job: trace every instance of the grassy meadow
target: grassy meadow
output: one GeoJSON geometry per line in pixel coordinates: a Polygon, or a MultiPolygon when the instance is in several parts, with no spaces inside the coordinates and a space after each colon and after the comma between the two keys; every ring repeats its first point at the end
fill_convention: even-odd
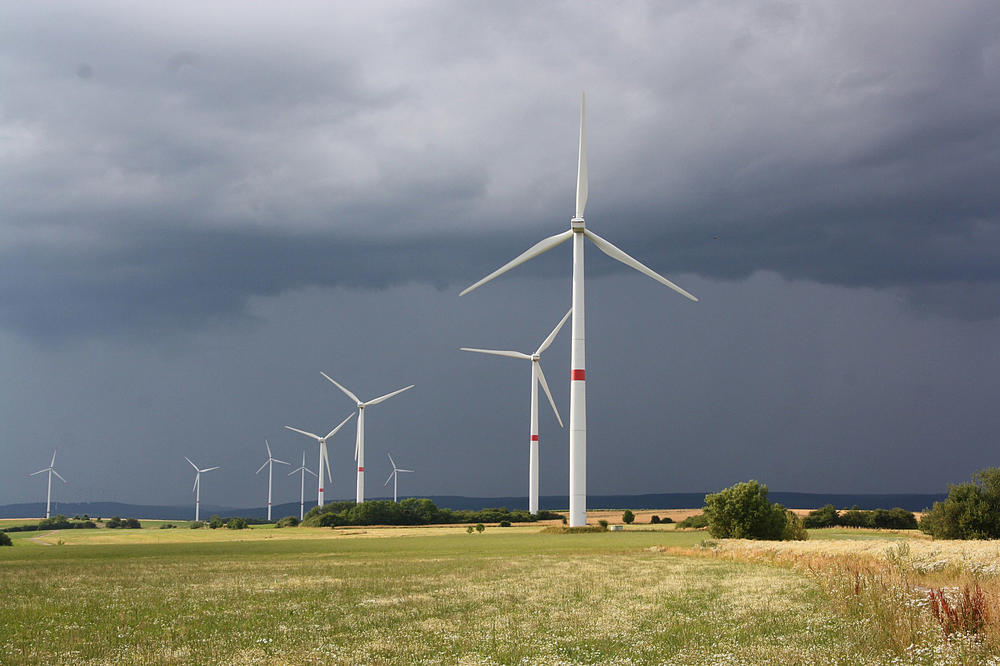
{"type": "Polygon", "coordinates": [[[706,533],[638,524],[621,533],[545,534],[540,526],[487,529],[483,534],[468,534],[463,527],[336,529],[258,527],[250,530],[158,529],[147,529],[12,533],[15,546],[0,549],[0,664],[309,663],[320,664],[884,664],[999,663],[991,634],[946,633],[924,604],[927,586],[943,586],[949,594],[972,581],[989,587],[996,575],[986,564],[997,559],[996,546],[970,543],[960,552],[909,534],[830,529],[799,545],[706,541],[706,533]],[[870,587],[890,580],[910,587],[901,598],[908,609],[892,618],[912,624],[907,646],[883,624],[875,606],[900,602],[889,590],[880,598],[867,588],[850,597],[855,581],[870,587]],[[905,565],[914,572],[903,582],[896,571],[905,565]]]}

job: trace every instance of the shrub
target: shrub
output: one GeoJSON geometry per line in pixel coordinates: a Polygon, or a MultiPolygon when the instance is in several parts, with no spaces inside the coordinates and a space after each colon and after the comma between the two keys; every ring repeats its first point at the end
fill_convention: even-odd
{"type": "Polygon", "coordinates": [[[870,528],[874,527],[872,512],[859,510],[856,506],[851,509],[844,511],[839,518],[839,524],[843,526],[861,528],[870,528]]]}
{"type": "Polygon", "coordinates": [[[297,517],[289,515],[279,520],[275,523],[275,528],[294,527],[298,526],[300,521],[297,517]]]}
{"type": "Polygon", "coordinates": [[[73,526],[67,517],[60,514],[58,514],[39,521],[38,526],[39,530],[47,529],[48,530],[71,529],[73,526]]]}
{"type": "Polygon", "coordinates": [[[207,525],[202,521],[192,521],[189,525],[190,529],[199,529],[204,527],[207,525]]]}
{"type": "Polygon", "coordinates": [[[224,525],[228,529],[239,530],[247,528],[247,521],[240,517],[233,517],[224,525]]]}
{"type": "Polygon", "coordinates": [[[212,529],[216,529],[224,527],[225,523],[221,517],[217,515],[212,515],[208,523],[208,527],[212,529]]]}
{"type": "Polygon", "coordinates": [[[623,513],[622,518],[623,523],[628,524],[632,524],[635,519],[635,515],[630,509],[626,509],[623,513]]]}
{"type": "Polygon", "coordinates": [[[954,485],[949,485],[948,497],[942,502],[935,502],[932,509],[925,512],[918,528],[936,538],[949,539],[991,539],[1000,538],[1000,468],[986,468],[973,475],[973,482],[954,485]]]}
{"type": "Polygon", "coordinates": [[[696,529],[703,529],[708,527],[708,516],[704,513],[703,513],[690,516],[677,523],[677,527],[689,529],[691,528],[696,529]]]}
{"type": "Polygon", "coordinates": [[[660,522],[660,517],[657,515],[652,515],[650,519],[650,523],[653,524],[659,524],[660,522]]]}
{"type": "Polygon", "coordinates": [[[482,523],[478,523],[477,525],[476,523],[475,529],[478,533],[482,533],[485,529],[485,527],[482,523]]]}
{"type": "Polygon", "coordinates": [[[803,519],[804,527],[809,528],[825,528],[835,526],[839,524],[839,515],[833,504],[829,504],[819,509],[812,511],[803,519]]]}
{"type": "Polygon", "coordinates": [[[140,522],[135,518],[129,518],[123,519],[117,516],[114,516],[106,522],[106,527],[110,529],[137,529],[141,528],[140,522]]]}
{"type": "Polygon", "coordinates": [[[472,534],[474,530],[474,528],[471,524],[466,527],[466,531],[468,534],[472,534]]]}
{"type": "MultiPolygon", "coordinates": [[[[791,511],[785,510],[785,524],[782,531],[781,540],[808,540],[808,534],[804,526],[803,521],[800,517],[791,511]]],[[[782,506],[777,504],[774,506],[782,506]]]]}
{"type": "Polygon", "coordinates": [[[135,518],[126,518],[123,527],[130,529],[141,529],[141,523],[135,518]]]}
{"type": "Polygon", "coordinates": [[[504,521],[500,521],[499,526],[500,527],[511,527],[511,522],[508,520],[502,520],[504,521]]]}
{"type": "Polygon", "coordinates": [[[790,517],[791,513],[780,504],[770,504],[767,486],[751,479],[747,482],[738,483],[717,493],[706,495],[706,503],[705,514],[708,518],[709,531],[712,536],[718,538],[738,538],[776,540],[787,539],[786,534],[804,535],[805,533],[797,517],[790,517]]]}
{"type": "Polygon", "coordinates": [[[11,546],[13,545],[12,541],[8,535],[4,532],[0,532],[0,546],[11,546]]]}
{"type": "Polygon", "coordinates": [[[668,516],[669,517],[663,517],[660,521],[661,523],[666,524],[670,524],[674,523],[674,520],[668,516]]]}
{"type": "Polygon", "coordinates": [[[159,526],[159,529],[171,529],[176,528],[176,525],[175,525],[171,523],[164,523],[159,526]]]}
{"type": "Polygon", "coordinates": [[[608,521],[604,519],[599,519],[598,523],[602,529],[603,530],[607,530],[609,525],[608,521]]]}

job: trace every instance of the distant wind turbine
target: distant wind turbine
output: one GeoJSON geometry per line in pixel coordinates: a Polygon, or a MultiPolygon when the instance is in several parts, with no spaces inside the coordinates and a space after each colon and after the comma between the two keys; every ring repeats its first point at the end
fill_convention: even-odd
{"type": "Polygon", "coordinates": [[[389,481],[392,480],[394,484],[394,502],[398,502],[397,495],[398,477],[398,473],[411,473],[415,470],[397,468],[390,454],[387,453],[388,456],[393,469],[383,486],[387,486],[389,481]]]}
{"type": "Polygon", "coordinates": [[[533,354],[526,354],[522,352],[479,349],[462,347],[461,350],[528,360],[532,362],[531,385],[529,459],[529,512],[536,515],[539,509],[538,502],[539,491],[538,474],[539,435],[538,414],[538,384],[542,386],[558,421],[562,428],[563,423],[549,389],[540,365],[540,356],[551,344],[571,314],[570,309],[533,354]]]}
{"type": "Polygon", "coordinates": [[[289,475],[290,476],[296,473],[301,473],[300,496],[300,515],[299,520],[302,521],[304,517],[304,488],[305,474],[308,473],[314,476],[318,475],[306,467],[306,454],[303,450],[302,464],[300,467],[290,472],[289,475]]]}
{"type": "Polygon", "coordinates": [[[318,496],[317,503],[319,507],[324,505],[325,494],[323,478],[325,465],[327,479],[332,483],[332,479],[328,457],[327,448],[327,440],[339,431],[354,415],[353,412],[325,436],[321,437],[313,433],[286,425],[285,428],[309,437],[315,440],[319,443],[318,486],[318,496]]]}
{"type": "Polygon", "coordinates": [[[570,526],[582,526],[586,524],[586,412],[585,365],[584,248],[584,238],[589,239],[604,253],[661,283],[693,301],[699,299],[630,256],[614,245],[585,227],[584,213],[588,195],[588,184],[585,133],[585,96],[581,96],[581,105],[576,202],[575,214],[568,230],[540,241],[517,257],[461,292],[464,295],[517,266],[573,238],[570,411],[569,437],[570,457],[569,484],[570,526]]]}
{"type": "Polygon", "coordinates": [[[41,473],[48,472],[48,484],[47,491],[46,512],[45,517],[50,518],[51,499],[52,477],[53,474],[66,484],[67,482],[54,468],[54,464],[56,456],[56,451],[54,450],[50,465],[46,468],[42,469],[28,475],[33,476],[41,473]]]}
{"type": "Polygon", "coordinates": [[[357,504],[364,502],[364,426],[365,408],[378,404],[402,392],[414,387],[414,385],[410,385],[366,402],[360,400],[357,396],[323,372],[320,373],[357,404],[358,412],[355,457],[357,464],[357,479],[356,500],[357,504]]]}
{"type": "Polygon", "coordinates": [[[255,474],[259,474],[265,467],[268,467],[268,490],[267,513],[267,520],[270,521],[272,517],[271,515],[272,503],[272,482],[273,464],[276,463],[287,465],[290,463],[273,458],[268,442],[265,438],[265,443],[267,451],[268,457],[267,461],[259,468],[255,474]]]}
{"type": "Polygon", "coordinates": [[[201,473],[215,470],[220,468],[219,466],[215,466],[203,469],[198,468],[190,459],[185,456],[185,461],[186,459],[196,471],[196,477],[192,492],[196,493],[195,518],[196,522],[200,521],[200,477],[201,473]]]}

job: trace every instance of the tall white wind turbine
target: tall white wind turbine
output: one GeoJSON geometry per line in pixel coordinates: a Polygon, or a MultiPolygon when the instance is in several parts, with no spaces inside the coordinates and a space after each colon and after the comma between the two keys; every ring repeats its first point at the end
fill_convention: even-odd
{"type": "Polygon", "coordinates": [[[353,411],[337,426],[326,435],[322,437],[313,433],[286,425],[285,428],[309,437],[315,440],[319,443],[318,484],[318,497],[317,502],[318,506],[324,506],[325,494],[323,478],[324,476],[324,464],[327,478],[332,484],[332,479],[327,449],[327,441],[343,427],[354,415],[353,411]]]}
{"type": "Polygon", "coordinates": [[[411,473],[415,470],[397,468],[390,454],[387,453],[388,456],[393,469],[383,486],[387,486],[389,481],[392,480],[394,484],[394,502],[398,502],[397,496],[398,478],[398,473],[411,473]]]}
{"type": "Polygon", "coordinates": [[[31,476],[47,472],[48,480],[46,510],[45,518],[50,518],[51,499],[52,477],[53,474],[65,483],[67,483],[65,479],[54,469],[54,464],[56,456],[56,451],[54,450],[50,465],[46,468],[37,471],[28,475],[31,476]]]}
{"type": "Polygon", "coordinates": [[[268,457],[264,464],[262,464],[255,474],[259,474],[265,467],[268,467],[268,490],[267,513],[267,520],[270,521],[272,517],[271,515],[272,503],[272,482],[273,464],[276,463],[287,465],[290,463],[273,458],[268,442],[265,438],[265,443],[267,451],[268,457]]]}
{"type": "Polygon", "coordinates": [[[573,247],[570,408],[570,458],[569,481],[570,526],[582,526],[586,524],[586,422],[584,268],[584,238],[589,239],[604,253],[661,283],[693,301],[699,299],[627,254],[616,246],[586,228],[584,214],[588,193],[588,186],[585,132],[585,96],[581,96],[581,104],[576,207],[569,230],[542,240],[514,259],[461,292],[465,294],[519,265],[573,238],[573,247]]]}
{"type": "Polygon", "coordinates": [[[299,520],[302,521],[304,517],[304,490],[305,474],[308,473],[314,476],[318,475],[306,467],[306,454],[303,450],[302,464],[300,467],[290,472],[289,476],[293,475],[296,473],[301,473],[300,494],[300,515],[299,520]]]}
{"type": "Polygon", "coordinates": [[[410,385],[369,401],[361,401],[357,396],[323,372],[320,373],[356,403],[358,410],[358,414],[355,457],[357,464],[357,481],[356,500],[357,504],[364,502],[364,426],[365,408],[378,404],[402,392],[414,387],[414,385],[410,385]]]}
{"type": "Polygon", "coordinates": [[[201,473],[215,470],[220,468],[219,466],[215,466],[203,469],[198,468],[190,459],[185,456],[185,461],[186,459],[196,471],[196,477],[193,488],[193,492],[196,494],[195,517],[196,522],[200,521],[200,477],[201,473]]]}
{"type": "Polygon", "coordinates": [[[538,384],[542,386],[558,421],[562,428],[563,423],[549,389],[540,365],[540,356],[551,344],[571,314],[571,308],[532,355],[514,351],[491,350],[461,347],[460,350],[509,357],[531,361],[531,387],[529,457],[529,512],[536,515],[539,509],[538,502],[539,489],[538,476],[539,429],[538,422],[538,384]]]}

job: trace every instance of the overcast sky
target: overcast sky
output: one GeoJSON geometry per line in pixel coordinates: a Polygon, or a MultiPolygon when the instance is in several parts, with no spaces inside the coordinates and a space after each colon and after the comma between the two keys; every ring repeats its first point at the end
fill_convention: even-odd
{"type": "MultiPolygon", "coordinates": [[[[267,480],[254,476],[268,438],[278,458],[316,465],[316,447],[282,425],[325,433],[353,410],[350,401],[319,375],[322,370],[367,399],[413,383],[416,388],[371,409],[366,419],[368,495],[383,494],[389,453],[416,473],[400,477],[401,494],[526,495],[529,364],[459,352],[460,345],[532,352],[570,306],[569,243],[460,298],[458,292],[542,238],[565,230],[573,213],[580,93],[588,92],[589,227],[701,298],[695,303],[587,248],[588,488],[591,494],[710,491],[753,477],[775,490],[829,492],[937,492],[1000,460],[1000,17],[993,1],[937,3],[904,1],[821,3],[248,3],[6,2],[0,12],[0,504],[43,500],[45,479],[29,476],[58,450],[56,500],[189,503],[193,472],[182,457],[223,468],[204,479],[202,501],[235,506],[263,505],[267,480]]],[[[542,403],[541,494],[568,493],[568,436],[542,403]]],[[[353,425],[330,440],[334,497],[353,497],[353,425]]],[[[564,421],[568,415],[568,326],[542,360],[564,421]]],[[[296,500],[299,484],[281,474],[275,480],[275,502],[296,500]]]]}

